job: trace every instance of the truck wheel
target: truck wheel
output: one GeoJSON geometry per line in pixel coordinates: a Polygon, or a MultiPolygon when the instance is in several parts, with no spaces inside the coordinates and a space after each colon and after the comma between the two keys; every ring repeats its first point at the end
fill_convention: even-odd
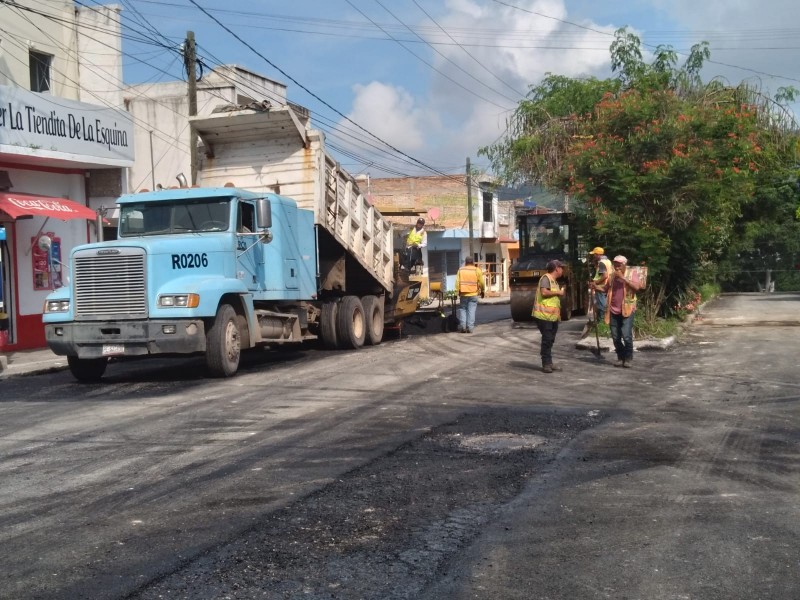
{"type": "Polygon", "coordinates": [[[73,376],[80,382],[97,382],[102,378],[107,366],[107,358],[84,359],[74,356],[68,356],[68,366],[73,376]]]}
{"type": "Polygon", "coordinates": [[[337,349],[336,321],[338,310],[338,302],[334,301],[328,301],[323,303],[321,310],[320,321],[320,333],[324,347],[328,349],[337,349]]]}
{"type": "Polygon", "coordinates": [[[336,321],[336,334],[339,348],[346,349],[356,349],[363,346],[365,339],[367,326],[365,317],[364,308],[359,298],[355,296],[345,296],[342,301],[338,309],[336,321]]]}
{"type": "Polygon", "coordinates": [[[213,377],[230,377],[236,373],[239,365],[241,350],[241,340],[235,311],[232,306],[224,304],[219,307],[213,324],[206,336],[206,363],[209,373],[213,377]]]}
{"type": "Polygon", "coordinates": [[[378,345],[382,340],[384,329],[384,307],[382,297],[369,295],[362,298],[361,300],[363,307],[366,320],[366,332],[365,343],[368,345],[378,345]]]}
{"type": "Polygon", "coordinates": [[[512,291],[510,300],[511,315],[514,322],[528,322],[533,320],[532,315],[533,306],[535,299],[535,290],[529,291],[512,291]]]}

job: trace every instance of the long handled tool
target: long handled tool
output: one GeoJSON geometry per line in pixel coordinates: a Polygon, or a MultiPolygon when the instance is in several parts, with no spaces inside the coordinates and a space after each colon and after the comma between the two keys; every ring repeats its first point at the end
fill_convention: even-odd
{"type": "Polygon", "coordinates": [[[597,313],[595,299],[595,290],[592,290],[591,295],[592,313],[594,316],[594,327],[596,339],[596,348],[591,349],[592,354],[599,358],[602,358],[600,346],[599,335],[599,316],[597,313]]]}

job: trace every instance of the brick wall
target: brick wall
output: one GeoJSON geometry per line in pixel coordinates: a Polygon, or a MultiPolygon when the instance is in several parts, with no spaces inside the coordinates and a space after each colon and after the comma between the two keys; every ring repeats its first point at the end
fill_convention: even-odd
{"type": "MultiPolygon", "coordinates": [[[[455,175],[451,177],[438,176],[399,178],[379,178],[370,180],[370,196],[373,203],[380,208],[390,208],[396,210],[410,210],[425,213],[432,208],[439,208],[439,216],[434,220],[437,227],[458,228],[466,225],[468,221],[467,204],[467,193],[465,176],[455,175]]],[[[480,200],[480,193],[476,186],[473,190],[473,202],[477,207],[480,200]]],[[[403,220],[411,224],[416,220],[412,216],[403,220]]],[[[392,218],[393,222],[398,222],[397,218],[392,218]]],[[[431,220],[426,217],[427,221],[432,224],[431,220]]]]}

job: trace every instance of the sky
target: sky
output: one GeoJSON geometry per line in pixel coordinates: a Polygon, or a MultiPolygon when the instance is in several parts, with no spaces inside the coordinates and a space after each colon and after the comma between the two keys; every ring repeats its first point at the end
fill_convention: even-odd
{"type": "Polygon", "coordinates": [[[299,0],[118,0],[126,28],[123,41],[125,83],[136,83],[184,79],[178,49],[188,30],[194,31],[199,55],[207,65],[237,64],[287,85],[288,100],[311,109],[313,127],[324,130],[328,146],[349,172],[373,177],[464,173],[468,157],[474,168],[489,170],[488,161],[477,150],[500,139],[516,106],[547,72],[572,77],[611,77],[609,46],[617,28],[626,27],[640,37],[645,54],[662,44],[672,46],[682,63],[693,45],[707,40],[712,54],[702,74],[705,80],[717,77],[731,84],[747,81],[772,97],[781,86],[800,87],[800,2],[793,0],[299,0]]]}

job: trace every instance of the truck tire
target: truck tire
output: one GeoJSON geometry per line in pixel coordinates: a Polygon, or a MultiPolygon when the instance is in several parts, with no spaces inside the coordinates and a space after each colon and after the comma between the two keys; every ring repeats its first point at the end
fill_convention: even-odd
{"type": "Polygon", "coordinates": [[[240,333],[237,322],[237,316],[232,306],[223,303],[217,310],[214,322],[206,335],[206,363],[209,374],[213,377],[229,377],[237,373],[241,352],[241,344],[240,333]]]}
{"type": "Polygon", "coordinates": [[[96,382],[101,379],[106,369],[108,361],[106,357],[93,359],[84,359],[74,356],[67,356],[69,368],[73,376],[80,382],[96,382]]]}
{"type": "Polygon", "coordinates": [[[336,349],[338,346],[336,331],[336,322],[338,310],[338,301],[328,301],[323,303],[320,316],[320,333],[324,347],[328,349],[336,349]]]}
{"type": "Polygon", "coordinates": [[[367,325],[365,315],[364,308],[359,298],[355,296],[345,296],[340,304],[338,308],[336,320],[336,335],[338,343],[338,347],[342,349],[356,349],[362,347],[365,341],[367,325]]]}
{"type": "Polygon", "coordinates": [[[382,341],[384,330],[384,306],[382,297],[368,295],[370,296],[364,296],[361,300],[363,306],[366,322],[366,332],[365,343],[368,345],[378,345],[382,341]]]}

